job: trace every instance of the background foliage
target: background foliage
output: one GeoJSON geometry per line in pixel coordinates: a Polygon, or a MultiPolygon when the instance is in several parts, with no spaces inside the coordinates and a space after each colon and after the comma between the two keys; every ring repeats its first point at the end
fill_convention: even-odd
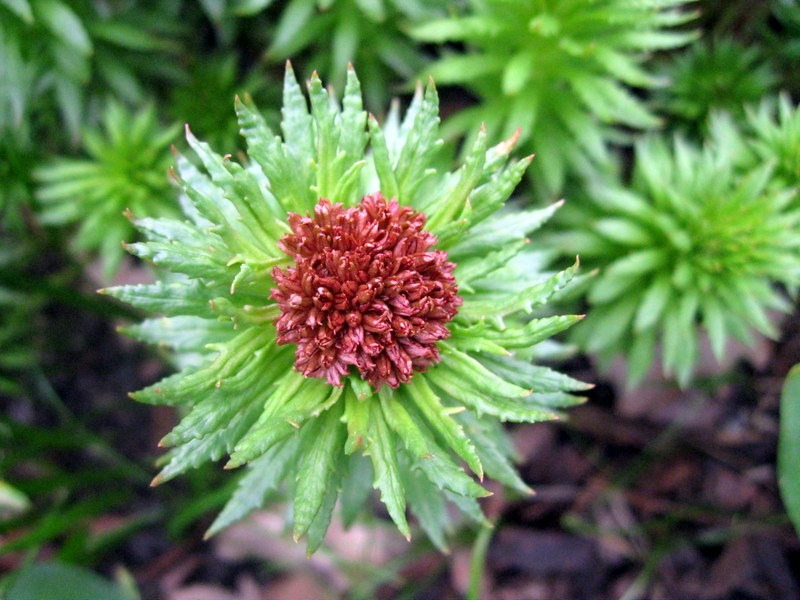
{"type": "MultiPolygon", "coordinates": [[[[178,190],[166,172],[177,160],[168,146],[185,150],[179,128],[185,123],[214,147],[237,158],[244,145],[233,112],[233,97],[253,98],[267,124],[278,124],[284,62],[290,58],[302,80],[316,70],[341,96],[349,61],[360,74],[368,110],[383,124],[392,97],[406,105],[417,80],[434,76],[441,94],[447,143],[431,161],[447,170],[471,148],[483,122],[491,143],[520,129],[520,145],[537,158],[515,195],[532,208],[565,197],[568,203],[546,227],[534,268],[564,268],[580,254],[584,272],[571,294],[557,296],[559,311],[589,314],[558,354],[572,374],[599,384],[590,401],[623,421],[631,401],[624,389],[654,397],[652,414],[635,416],[658,426],[653,442],[620,437],[621,420],[606,421],[602,432],[577,416],[558,435],[612,473],[610,490],[628,490],[648,465],[671,452],[696,399],[744,427],[744,415],[762,415],[742,453],[774,471],[777,434],[777,389],[800,351],[791,344],[797,313],[800,185],[800,1],[735,1],[623,0],[440,0],[429,2],[382,0],[0,0],[0,573],[0,595],[25,597],[31,569],[53,569],[81,581],[69,564],[99,570],[124,598],[137,593],[130,577],[114,565],[140,566],[168,548],[195,544],[237,485],[237,477],[203,466],[153,491],[148,487],[157,450],[145,423],[162,436],[173,417],[129,401],[124,395],[181,367],[164,348],[138,346],[115,331],[143,316],[94,291],[109,284],[151,281],[148,267],[123,253],[121,243],[138,241],[125,209],[138,218],[178,214],[178,190]],[[752,352],[770,347],[775,367],[759,367],[752,352]],[[671,397],[681,409],[665,422],[657,411],[671,397]],[[643,454],[620,468],[612,452],[632,453],[632,445],[643,454]],[[596,458],[611,446],[612,458],[596,458]]],[[[781,531],[786,556],[798,553],[797,537],[787,537],[787,516],[779,504],[750,513],[705,513],[678,493],[663,521],[642,509],[635,535],[627,561],[610,568],[638,574],[624,583],[629,598],[669,583],[662,566],[689,548],[715,559],[744,522],[749,531],[781,531]],[[711,519],[717,528],[694,535],[711,519]]],[[[598,517],[615,496],[609,491],[582,513],[580,505],[556,526],[597,539],[619,533],[598,517]]],[[[799,433],[783,422],[780,470],[796,472],[790,449],[799,433]]],[[[690,437],[681,450],[701,448],[700,464],[723,451],[690,437]]],[[[358,591],[367,597],[390,579],[378,568],[358,591]]],[[[515,523],[532,505],[516,506],[498,515],[515,523]]],[[[453,551],[469,546],[469,528],[457,530],[453,551]]],[[[787,505],[797,507],[796,486],[783,485],[787,505]]],[[[789,415],[796,390],[789,382],[782,408],[789,415]]],[[[550,476],[529,465],[527,485],[550,476]]],[[[758,484],[775,496],[777,476],[758,484]]],[[[380,514],[366,517],[376,531],[384,520],[380,514]]],[[[773,587],[750,596],[787,595],[773,587]]],[[[571,462],[555,458],[566,474],[571,462]]],[[[423,543],[403,555],[427,551],[423,543]]]]}

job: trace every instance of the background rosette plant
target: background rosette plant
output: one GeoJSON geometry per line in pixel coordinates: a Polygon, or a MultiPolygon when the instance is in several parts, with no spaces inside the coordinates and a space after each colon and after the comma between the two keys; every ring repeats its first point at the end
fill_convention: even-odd
{"type": "Polygon", "coordinates": [[[659,347],[665,374],[674,375],[682,386],[688,385],[700,358],[699,328],[706,331],[715,359],[722,360],[730,335],[749,345],[753,341],[752,330],[773,338],[778,334],[775,321],[767,311],[789,311],[791,306],[780,286],[794,290],[800,280],[800,214],[794,201],[797,188],[774,184],[775,160],[753,164],[747,170],[740,165],[742,146],[719,134],[716,141],[700,148],[677,136],[671,145],[659,136],[647,137],[636,144],[633,179],[627,188],[613,176],[598,177],[588,185],[588,201],[561,214],[569,230],[560,237],[565,250],[579,251],[589,265],[601,267],[601,275],[594,280],[588,292],[589,316],[574,332],[573,340],[607,365],[613,357],[622,353],[628,358],[629,384],[637,384],[649,370],[659,347]]]}
{"type": "Polygon", "coordinates": [[[424,23],[412,29],[412,35],[427,42],[464,44],[467,51],[446,53],[426,71],[441,84],[459,84],[474,93],[480,102],[460,112],[445,123],[449,133],[468,133],[484,122],[492,140],[510,136],[517,128],[522,128],[522,145],[540,154],[533,166],[533,184],[548,197],[562,192],[567,172],[582,171],[586,161],[608,165],[611,161],[606,142],[620,136],[610,126],[619,125],[634,128],[655,128],[661,122],[630,88],[652,88],[660,82],[643,64],[648,53],[682,46],[693,38],[695,34],[675,28],[694,18],[695,13],[683,9],[683,0],[640,2],[636,0],[527,0],[516,2],[504,0],[470,0],[462,13],[424,23]]]}
{"type": "Polygon", "coordinates": [[[103,130],[88,127],[83,134],[83,144],[90,158],[57,157],[34,171],[34,177],[40,185],[35,195],[41,204],[40,219],[46,225],[78,224],[74,244],[81,249],[98,251],[104,262],[104,274],[107,279],[115,275],[125,252],[120,242],[133,241],[134,228],[129,219],[122,214],[126,211],[140,217],[174,215],[178,213],[178,204],[174,197],[174,192],[166,175],[171,164],[169,147],[179,130],[176,126],[164,127],[159,123],[154,106],[150,105],[134,114],[119,103],[109,101],[103,114],[103,130]]]}
{"type": "Polygon", "coordinates": [[[271,131],[255,108],[236,99],[236,110],[250,159],[244,165],[214,153],[187,130],[187,139],[204,169],[179,156],[177,179],[183,191],[187,221],[145,218],[136,222],[147,241],[130,245],[130,251],[167,272],[158,283],[110,288],[105,293],[165,316],[127,328],[134,337],[174,347],[184,369],[133,395],[138,401],[186,407],[184,419],[161,443],[172,447],[155,482],[165,481],[204,462],[230,454],[227,467],[250,465],[232,498],[209,530],[210,535],[261,506],[269,494],[285,483],[293,495],[293,537],[307,536],[309,553],[320,545],[340,494],[343,521],[350,524],[375,486],[400,532],[409,537],[406,503],[437,547],[446,548],[447,500],[476,520],[484,519],[476,499],[489,493],[457,464],[460,458],[480,480],[485,474],[522,493],[531,491],[512,468],[512,451],[497,420],[532,422],[558,417],[559,410],[581,401],[568,392],[588,389],[588,385],[529,361],[539,342],[577,322],[580,316],[530,317],[531,312],[572,279],[578,264],[562,272],[540,273],[527,236],[558,208],[502,209],[532,158],[508,162],[514,141],[490,148],[482,130],[461,168],[449,173],[430,168],[440,149],[438,99],[432,83],[417,92],[402,121],[395,111],[382,127],[364,112],[359,82],[350,69],[341,107],[313,76],[309,85],[310,109],[290,67],[286,68],[280,137],[271,131]],[[354,238],[340,248],[333,240],[352,225],[354,238]],[[357,265],[381,275],[373,279],[357,265]],[[310,352],[316,363],[301,363],[310,352]]]}
{"type": "Polygon", "coordinates": [[[758,102],[773,91],[777,82],[773,67],[763,56],[758,46],[744,46],[726,37],[720,37],[711,41],[699,40],[673,59],[664,72],[671,84],[657,91],[658,104],[663,105],[665,111],[673,115],[675,123],[694,136],[703,132],[710,115],[714,110],[724,110],[740,118],[747,104],[758,102]]]}

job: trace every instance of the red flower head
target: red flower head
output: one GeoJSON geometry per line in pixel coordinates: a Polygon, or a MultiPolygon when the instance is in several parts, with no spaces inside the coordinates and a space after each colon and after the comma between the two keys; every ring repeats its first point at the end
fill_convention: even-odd
{"type": "Polygon", "coordinates": [[[271,293],[283,312],[276,322],[279,344],[297,344],[295,368],[305,376],[323,378],[333,385],[342,385],[341,379],[352,365],[378,390],[384,383],[394,388],[410,379],[414,371],[421,371],[440,360],[436,342],[450,336],[445,324],[454,317],[461,302],[453,273],[456,264],[447,261],[447,252],[429,249],[438,241],[432,233],[424,231],[425,215],[392,199],[388,202],[379,192],[364,197],[358,206],[349,209],[322,198],[315,208],[313,217],[290,213],[288,222],[293,232],[284,236],[277,245],[295,261],[295,267],[284,270],[276,267],[272,274],[277,286],[271,293]]]}

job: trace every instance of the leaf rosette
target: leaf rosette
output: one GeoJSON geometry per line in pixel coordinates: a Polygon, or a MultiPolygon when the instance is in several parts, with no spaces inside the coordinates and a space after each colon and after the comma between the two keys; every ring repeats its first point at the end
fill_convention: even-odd
{"type": "Polygon", "coordinates": [[[467,51],[446,53],[425,71],[442,84],[456,84],[471,90],[481,102],[456,114],[444,125],[449,133],[467,134],[483,121],[492,139],[507,136],[521,126],[524,146],[540,154],[532,168],[535,186],[548,198],[562,192],[568,172],[584,172],[586,162],[603,165],[612,164],[606,142],[621,135],[610,126],[620,125],[635,128],[656,128],[661,122],[630,89],[650,88],[664,83],[643,65],[647,54],[682,46],[695,37],[693,33],[676,28],[695,17],[683,0],[663,0],[643,2],[636,0],[517,0],[469,0],[461,13],[415,26],[410,33],[418,39],[436,43],[452,42],[465,45],[467,51]]]}
{"type": "Polygon", "coordinates": [[[628,358],[629,382],[636,385],[647,374],[660,347],[663,372],[685,386],[690,383],[700,356],[700,331],[706,332],[714,358],[721,362],[728,350],[727,341],[731,336],[750,346],[754,331],[773,338],[779,335],[769,311],[788,311],[791,307],[783,290],[795,290],[800,280],[800,213],[795,205],[796,188],[775,184],[776,159],[742,168],[740,144],[726,143],[718,136],[715,142],[700,148],[677,136],[671,145],[660,137],[645,138],[636,146],[633,179],[628,189],[613,178],[597,178],[589,188],[590,203],[581,206],[581,212],[564,211],[564,222],[570,228],[561,240],[565,248],[580,252],[588,263],[602,268],[589,290],[590,317],[574,331],[574,341],[606,363],[621,353],[628,358]]]}
{"type": "Polygon", "coordinates": [[[374,486],[399,530],[408,537],[407,506],[436,545],[445,549],[449,501],[474,519],[483,520],[477,498],[490,494],[478,482],[485,474],[522,493],[531,491],[512,468],[513,452],[497,420],[529,422],[558,418],[561,409],[582,401],[571,393],[589,386],[529,360],[542,341],[580,320],[579,316],[532,317],[530,313],[571,281],[578,264],[562,272],[541,272],[527,238],[558,206],[525,210],[502,209],[532,159],[509,160],[514,140],[490,148],[482,131],[461,168],[447,173],[432,168],[440,148],[438,100],[433,83],[417,91],[402,121],[395,109],[382,126],[363,110],[360,84],[351,68],[341,104],[312,76],[307,90],[310,105],[287,64],[280,136],[271,131],[254,107],[237,99],[236,112],[249,150],[246,164],[218,155],[187,131],[187,139],[203,168],[178,155],[176,178],[182,189],[187,221],[143,218],[136,223],[148,240],[130,245],[131,252],[170,273],[155,284],[110,288],[106,293],[164,316],[127,328],[136,338],[173,347],[185,368],[132,396],[142,402],[186,407],[185,417],[161,443],[171,447],[157,481],[165,481],[203,462],[229,455],[227,467],[249,466],[231,500],[208,531],[210,535],[262,505],[275,488],[286,487],[293,496],[294,538],[307,536],[310,553],[320,545],[340,494],[344,523],[352,522],[374,486]],[[462,459],[474,477],[458,464],[462,459]]]}

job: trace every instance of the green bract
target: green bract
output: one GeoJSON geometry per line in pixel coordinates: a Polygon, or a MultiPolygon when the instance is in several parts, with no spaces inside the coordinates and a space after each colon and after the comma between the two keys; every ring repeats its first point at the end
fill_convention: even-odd
{"type": "Polygon", "coordinates": [[[171,160],[168,148],[179,131],[174,127],[163,128],[158,122],[152,106],[133,115],[120,105],[112,102],[108,104],[103,116],[105,137],[97,130],[84,131],[84,146],[91,159],[58,158],[35,171],[35,176],[41,185],[36,195],[43,205],[40,217],[45,224],[79,223],[76,242],[80,248],[98,249],[105,263],[104,270],[107,278],[115,273],[124,254],[119,240],[131,241],[134,227],[123,214],[126,210],[136,216],[158,216],[177,213],[177,203],[167,175],[171,160]]]}
{"type": "Polygon", "coordinates": [[[520,127],[528,149],[542,153],[534,164],[534,181],[548,193],[559,193],[568,167],[580,167],[587,157],[601,164],[609,161],[605,143],[609,123],[642,128],[655,127],[659,121],[625,86],[651,87],[657,80],[641,66],[643,53],[680,46],[692,38],[690,33],[664,30],[688,21],[693,14],[676,10],[685,3],[680,0],[645,2],[634,0],[519,0],[469,0],[467,15],[425,23],[411,31],[418,39],[436,42],[453,41],[467,44],[467,53],[446,55],[427,71],[440,83],[462,85],[477,93],[481,103],[458,114],[447,123],[451,131],[466,132],[484,121],[491,138],[507,137],[520,127]]]}
{"type": "Polygon", "coordinates": [[[621,352],[628,356],[630,382],[638,382],[651,365],[657,345],[661,344],[664,372],[674,374],[682,385],[688,384],[698,357],[698,324],[707,332],[714,355],[718,360],[724,355],[726,338],[731,335],[745,342],[752,341],[750,328],[772,337],[778,333],[765,311],[790,307],[774,284],[797,285],[800,274],[800,213],[791,206],[795,190],[770,186],[775,163],[766,163],[743,174],[734,166],[735,149],[710,145],[701,149],[677,139],[672,147],[656,136],[637,144],[634,177],[630,191],[615,182],[595,181],[588,190],[593,206],[582,207],[582,215],[564,215],[573,228],[563,241],[570,252],[579,250],[587,263],[603,269],[589,291],[590,315],[576,332],[576,339],[587,351],[599,353],[606,360],[621,352]]]}
{"type": "Polygon", "coordinates": [[[587,385],[527,360],[539,342],[579,321],[579,316],[528,317],[532,310],[571,280],[577,265],[560,273],[540,274],[527,238],[556,208],[499,212],[523,174],[531,158],[508,162],[513,143],[489,148],[482,132],[463,166],[451,173],[429,168],[440,147],[437,93],[432,84],[415,96],[402,122],[394,112],[383,126],[363,111],[359,81],[350,69],[341,108],[325,90],[316,74],[309,83],[310,110],[289,66],[285,79],[281,137],[271,131],[255,108],[237,100],[236,110],[249,151],[246,165],[217,155],[187,131],[188,142],[202,163],[204,172],[180,156],[177,176],[184,193],[187,220],[141,219],[137,224],[149,241],[130,245],[131,252],[174,274],[155,284],[117,287],[105,291],[120,299],[164,315],[128,329],[140,339],[172,346],[183,358],[184,370],[132,395],[142,402],[186,407],[186,417],[162,442],[172,448],[156,481],[165,481],[199,464],[229,454],[228,467],[250,465],[234,495],[208,532],[212,534],[264,504],[268,495],[284,485],[294,496],[294,537],[308,536],[309,553],[321,543],[338,497],[345,523],[352,522],[372,487],[379,489],[390,516],[404,535],[411,535],[406,517],[407,504],[431,539],[443,549],[449,524],[446,500],[476,519],[483,518],[476,499],[489,493],[458,465],[461,458],[479,479],[484,473],[523,493],[530,491],[511,466],[512,452],[497,420],[531,422],[558,417],[559,410],[581,400],[565,392],[586,389],[587,385]],[[281,309],[272,298],[274,266],[289,269],[292,263],[277,244],[289,232],[288,213],[312,214],[322,197],[351,208],[376,190],[427,215],[426,227],[457,266],[455,274],[463,305],[448,326],[451,336],[438,344],[441,361],[395,389],[385,385],[378,392],[351,370],[340,388],[293,371],[295,345],[277,345],[275,321],[281,309]]]}

